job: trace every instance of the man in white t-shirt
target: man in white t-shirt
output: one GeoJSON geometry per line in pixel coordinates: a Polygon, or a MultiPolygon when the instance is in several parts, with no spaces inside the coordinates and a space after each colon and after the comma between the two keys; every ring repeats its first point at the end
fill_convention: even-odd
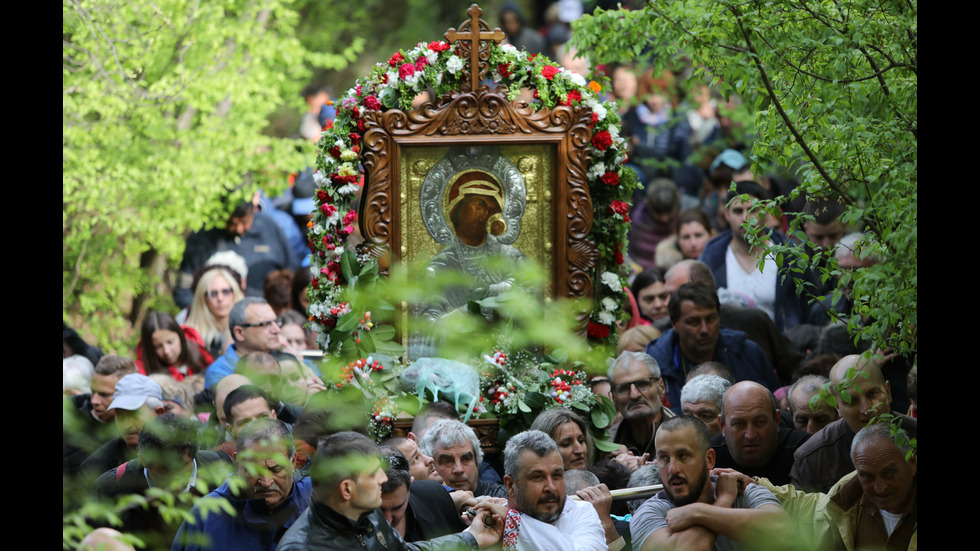
{"type": "Polygon", "coordinates": [[[715,453],[710,446],[707,426],[696,417],[686,415],[670,419],[661,426],[656,436],[656,460],[661,478],[664,482],[664,490],[648,500],[635,511],[630,524],[634,549],[645,551],[665,549],[719,551],[749,548],[754,545],[765,548],[765,542],[782,541],[788,536],[789,517],[771,491],[754,484],[740,488],[739,475],[730,473],[708,476],[714,465],[715,453]]]}
{"type": "Polygon", "coordinates": [[[489,499],[478,503],[477,508],[486,507],[504,518],[503,550],[563,551],[582,550],[607,551],[607,543],[601,521],[594,507],[589,502],[566,499],[563,462],[555,440],[540,430],[529,430],[508,439],[504,452],[505,484],[508,491],[507,505],[489,499]]]}
{"type": "Polygon", "coordinates": [[[707,243],[699,260],[708,265],[714,275],[718,289],[725,289],[744,298],[747,305],[762,309],[773,319],[779,331],[784,332],[805,320],[809,310],[808,303],[796,294],[794,280],[797,276],[788,271],[793,259],[789,257],[784,258],[782,271],[777,265],[772,255],[766,254],[770,244],[786,244],[787,238],[774,228],[761,235],[761,241],[754,245],[749,242],[746,221],[750,225],[763,223],[762,212],[751,210],[751,202],[739,200],[740,195],[747,195],[756,199],[766,199],[766,192],[759,184],[749,181],[737,182],[735,191],[729,191],[724,215],[730,227],[707,243]]]}

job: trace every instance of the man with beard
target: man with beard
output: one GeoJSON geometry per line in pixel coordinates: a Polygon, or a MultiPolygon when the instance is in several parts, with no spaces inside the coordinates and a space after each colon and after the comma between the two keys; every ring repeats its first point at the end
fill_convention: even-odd
{"type": "Polygon", "coordinates": [[[664,490],[638,508],[631,520],[631,531],[635,549],[638,543],[643,551],[666,549],[691,550],[734,550],[736,542],[742,550],[747,546],[759,546],[776,541],[787,541],[789,520],[776,497],[769,491],[753,484],[740,488],[738,473],[720,473],[716,476],[708,476],[715,463],[715,452],[710,447],[707,427],[698,418],[686,415],[667,420],[656,434],[656,460],[661,478],[665,481],[664,490]]]}
{"type": "Polygon", "coordinates": [[[599,516],[591,503],[566,499],[563,460],[556,443],[546,432],[530,429],[508,439],[504,452],[505,483],[508,493],[507,505],[501,505],[491,499],[479,501],[476,510],[486,508],[505,518],[503,540],[505,549],[528,550],[554,549],[607,551],[606,537],[599,516]]]}

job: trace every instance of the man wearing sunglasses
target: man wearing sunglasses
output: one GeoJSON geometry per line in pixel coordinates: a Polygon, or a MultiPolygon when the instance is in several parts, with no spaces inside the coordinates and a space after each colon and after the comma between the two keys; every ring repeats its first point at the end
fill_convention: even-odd
{"type": "Polygon", "coordinates": [[[229,315],[229,327],[234,342],[223,355],[219,357],[208,367],[205,378],[205,388],[210,388],[221,379],[235,371],[235,367],[240,357],[253,352],[268,352],[282,348],[279,336],[280,323],[272,308],[263,298],[247,297],[234,305],[229,315]]]}
{"type": "Polygon", "coordinates": [[[665,386],[657,361],[645,353],[625,351],[615,361],[608,374],[612,387],[613,401],[623,418],[614,435],[614,441],[620,444],[633,456],[640,458],[646,453],[653,453],[654,436],[659,425],[666,420],[676,415],[661,403],[661,397],[665,392],[665,386]]]}

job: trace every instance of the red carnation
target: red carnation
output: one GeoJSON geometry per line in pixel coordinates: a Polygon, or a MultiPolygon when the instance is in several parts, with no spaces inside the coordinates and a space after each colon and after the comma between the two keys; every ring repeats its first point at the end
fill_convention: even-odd
{"type": "Polygon", "coordinates": [[[415,72],[415,66],[408,63],[404,63],[399,68],[399,75],[402,80],[414,74],[415,72]]]}
{"type": "Polygon", "coordinates": [[[321,206],[321,211],[324,215],[329,217],[333,215],[337,211],[337,207],[331,204],[327,203],[323,203],[321,206]]]}
{"type": "Polygon", "coordinates": [[[550,81],[560,71],[557,67],[549,65],[545,65],[541,71],[543,76],[550,81]]]}
{"type": "Polygon", "coordinates": [[[577,90],[571,90],[567,95],[567,101],[571,102],[572,101],[581,101],[582,99],[580,92],[577,90]]]}
{"type": "Polygon", "coordinates": [[[323,204],[327,203],[329,198],[327,193],[324,189],[321,189],[317,190],[317,197],[319,200],[321,204],[323,204]]]}
{"type": "Polygon", "coordinates": [[[400,62],[404,60],[404,56],[400,52],[396,52],[388,61],[389,66],[394,67],[400,62]]]}
{"type": "Polygon", "coordinates": [[[611,146],[613,142],[612,138],[610,134],[607,130],[603,130],[598,133],[593,137],[592,142],[593,146],[602,151],[606,150],[607,148],[611,146]]]}
{"type": "Polygon", "coordinates": [[[510,63],[504,63],[498,65],[498,70],[503,77],[509,77],[511,73],[510,72],[510,63]]]}
{"type": "Polygon", "coordinates": [[[417,60],[414,68],[418,71],[422,71],[429,63],[428,59],[424,56],[420,56],[417,60]]]}
{"type": "Polygon", "coordinates": [[[353,221],[357,219],[357,212],[352,209],[343,217],[342,222],[345,226],[350,225],[353,221]]]}
{"type": "Polygon", "coordinates": [[[381,80],[383,84],[387,84],[388,82],[388,75],[389,74],[385,73],[381,75],[381,80]]]}
{"type": "Polygon", "coordinates": [[[588,325],[587,332],[588,336],[599,339],[603,339],[608,337],[610,333],[610,329],[608,326],[600,324],[590,321],[588,325]]]}
{"type": "Polygon", "coordinates": [[[601,177],[601,181],[606,184],[612,186],[618,185],[619,181],[618,175],[614,172],[607,172],[601,177]]]}
{"type": "Polygon", "coordinates": [[[351,142],[355,145],[357,145],[360,141],[360,137],[357,133],[353,132],[349,132],[349,138],[351,142]]]}
{"type": "Polygon", "coordinates": [[[624,262],[624,258],[622,252],[617,250],[616,252],[615,250],[615,261],[617,265],[622,265],[624,262]]]}
{"type": "Polygon", "coordinates": [[[357,96],[361,96],[362,94],[362,87],[361,85],[357,85],[355,88],[355,92],[357,96]]]}
{"type": "Polygon", "coordinates": [[[364,99],[364,104],[367,109],[376,110],[381,110],[381,105],[378,99],[373,95],[369,95],[364,99]]]}
{"type": "Polygon", "coordinates": [[[433,41],[428,44],[428,49],[432,51],[438,52],[447,50],[451,47],[447,42],[433,41]]]}
{"type": "Polygon", "coordinates": [[[333,119],[332,121],[328,119],[324,125],[322,130],[326,130],[333,129],[334,125],[333,119]]]}
{"type": "Polygon", "coordinates": [[[311,286],[315,289],[318,289],[319,285],[319,281],[318,278],[312,278],[311,282],[311,286]]]}
{"type": "Polygon", "coordinates": [[[613,212],[623,215],[628,215],[629,209],[629,205],[623,201],[613,200],[609,208],[613,212]]]}
{"type": "Polygon", "coordinates": [[[340,159],[341,155],[339,147],[335,146],[328,149],[328,154],[337,159],[340,159]]]}
{"type": "Polygon", "coordinates": [[[356,106],[352,108],[352,116],[356,119],[360,117],[360,112],[359,110],[356,106]]]}
{"type": "Polygon", "coordinates": [[[358,119],[357,122],[357,127],[359,132],[362,133],[365,131],[365,124],[363,119],[358,119]]]}

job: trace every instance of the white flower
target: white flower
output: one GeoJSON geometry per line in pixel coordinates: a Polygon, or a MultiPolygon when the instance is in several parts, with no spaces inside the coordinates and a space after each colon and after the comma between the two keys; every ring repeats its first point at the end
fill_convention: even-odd
{"type": "Polygon", "coordinates": [[[606,119],[607,112],[606,108],[599,102],[595,102],[595,103],[592,107],[592,111],[596,114],[599,121],[606,119]]]}
{"type": "Polygon", "coordinates": [[[419,80],[423,75],[422,71],[416,71],[414,74],[406,76],[404,80],[405,83],[413,88],[417,86],[419,80]]]}
{"type": "Polygon", "coordinates": [[[610,125],[607,129],[611,137],[614,142],[618,141],[620,137],[619,133],[619,129],[617,125],[610,125]]]}
{"type": "Polygon", "coordinates": [[[343,140],[339,138],[335,141],[335,146],[339,149],[343,149],[345,148],[345,144],[343,140]]]}
{"type": "Polygon", "coordinates": [[[588,170],[588,177],[593,180],[599,178],[606,173],[606,167],[602,161],[594,163],[588,170]]]}
{"type": "Polygon", "coordinates": [[[436,83],[437,85],[441,84],[441,82],[443,78],[444,73],[440,71],[437,75],[436,78],[436,83]]]}
{"type": "Polygon", "coordinates": [[[387,72],[387,84],[382,85],[386,87],[391,87],[396,86],[398,79],[398,72],[394,70],[387,72]]]}
{"type": "Polygon", "coordinates": [[[430,65],[435,63],[438,57],[438,52],[426,49],[425,56],[426,57],[430,65]]]}
{"type": "Polygon", "coordinates": [[[604,309],[608,311],[615,311],[618,307],[618,303],[613,298],[609,297],[604,297],[601,302],[604,309]]]}
{"type": "Polygon", "coordinates": [[[342,195],[345,195],[354,193],[361,187],[356,183],[351,183],[343,186],[337,189],[337,192],[342,195]]]}
{"type": "Polygon", "coordinates": [[[510,54],[517,53],[517,51],[516,47],[511,44],[503,44],[499,46],[501,49],[510,54]]]}
{"type": "Polygon", "coordinates": [[[584,77],[572,71],[564,71],[564,73],[571,82],[577,86],[581,87],[585,87],[587,83],[586,82],[584,77]]]}
{"type": "Polygon", "coordinates": [[[455,75],[462,69],[464,64],[462,59],[456,55],[452,55],[447,61],[446,67],[450,72],[455,75]]]}
{"type": "Polygon", "coordinates": [[[599,321],[604,325],[612,325],[615,320],[615,316],[607,311],[599,312],[598,317],[599,321]]]}
{"type": "Polygon", "coordinates": [[[602,273],[601,277],[601,281],[608,286],[615,292],[622,292],[623,288],[622,282],[621,282],[619,277],[615,274],[607,271],[602,273]]]}
{"type": "Polygon", "coordinates": [[[324,186],[328,180],[324,175],[322,171],[317,170],[313,174],[313,178],[317,186],[320,187],[324,186]]]}

